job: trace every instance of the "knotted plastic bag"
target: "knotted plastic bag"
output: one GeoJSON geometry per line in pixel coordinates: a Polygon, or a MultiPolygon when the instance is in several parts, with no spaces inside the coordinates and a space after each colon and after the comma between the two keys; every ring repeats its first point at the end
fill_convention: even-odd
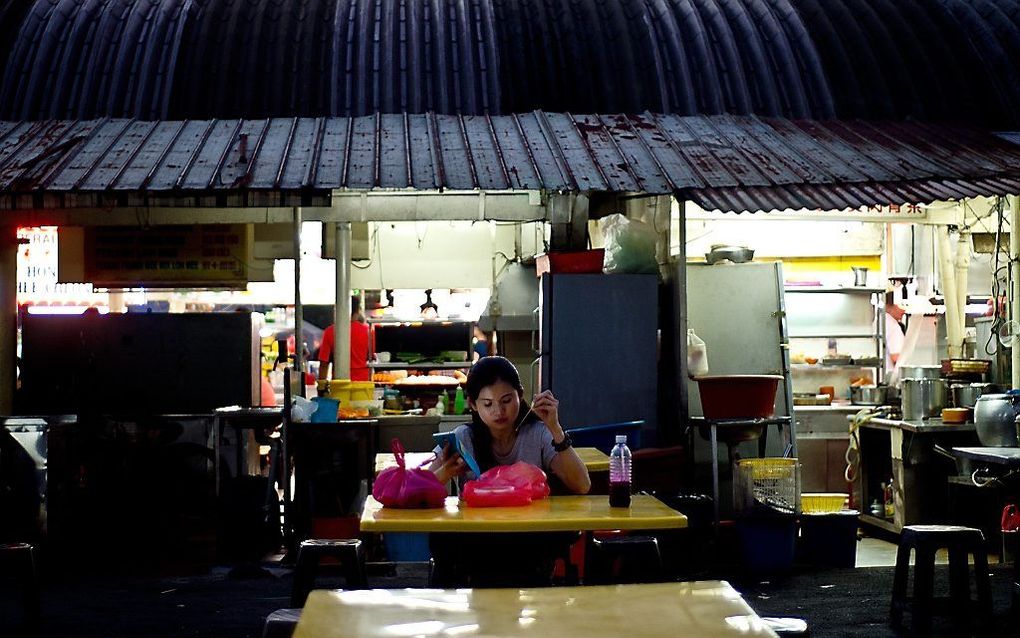
{"type": "Polygon", "coordinates": [[[656,246],[657,236],[655,230],[648,224],[630,219],[620,214],[613,214],[602,219],[599,224],[604,237],[605,251],[603,271],[607,274],[622,274],[626,273],[647,274],[659,273],[656,258],[656,246]]]}
{"type": "Polygon", "coordinates": [[[424,508],[442,508],[448,490],[430,470],[419,467],[409,469],[405,467],[404,449],[398,438],[393,438],[391,445],[398,466],[385,469],[376,477],[372,490],[372,496],[386,507],[411,509],[424,508]]]}
{"type": "Polygon", "coordinates": [[[523,506],[548,496],[550,492],[545,472],[533,465],[521,460],[511,465],[494,467],[486,471],[476,480],[467,482],[463,489],[462,498],[467,506],[477,507],[523,506]]]}

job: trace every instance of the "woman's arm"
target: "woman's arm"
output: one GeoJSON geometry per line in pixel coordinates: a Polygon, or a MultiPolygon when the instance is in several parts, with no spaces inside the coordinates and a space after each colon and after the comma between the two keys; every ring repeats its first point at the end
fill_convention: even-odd
{"type": "MultiPolygon", "coordinates": [[[[571,447],[556,454],[551,461],[551,469],[563,482],[568,489],[577,494],[586,494],[591,488],[590,476],[586,467],[574,449],[571,447]]],[[[558,414],[558,401],[549,390],[536,395],[532,404],[532,409],[545,424],[552,436],[554,445],[562,442],[566,435],[559,421],[558,414]]]]}
{"type": "Polygon", "coordinates": [[[435,474],[441,483],[445,484],[452,479],[463,474],[466,470],[466,464],[461,456],[457,452],[448,450],[450,446],[448,442],[430,466],[429,470],[435,474]]]}

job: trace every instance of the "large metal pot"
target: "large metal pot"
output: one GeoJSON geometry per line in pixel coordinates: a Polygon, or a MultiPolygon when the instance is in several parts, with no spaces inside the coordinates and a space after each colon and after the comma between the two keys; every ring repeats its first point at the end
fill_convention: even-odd
{"type": "Polygon", "coordinates": [[[976,401],[974,419],[979,440],[983,446],[992,447],[1016,447],[1018,443],[1016,424],[1016,418],[1020,411],[1020,397],[1007,394],[984,394],[976,401]]]}
{"type": "Polygon", "coordinates": [[[967,383],[963,384],[953,384],[950,388],[954,406],[960,408],[974,408],[979,397],[993,392],[994,386],[988,383],[967,383]]]}
{"type": "Polygon", "coordinates": [[[887,386],[875,385],[850,386],[851,402],[854,405],[871,406],[877,406],[885,404],[887,397],[887,386]]]}
{"type": "Polygon", "coordinates": [[[947,389],[946,382],[941,379],[923,379],[909,378],[902,381],[901,388],[903,420],[918,420],[940,416],[942,408],[947,405],[947,389]]]}
{"type": "Polygon", "coordinates": [[[900,367],[900,378],[904,380],[909,379],[938,379],[941,374],[941,365],[905,365],[900,367]]]}

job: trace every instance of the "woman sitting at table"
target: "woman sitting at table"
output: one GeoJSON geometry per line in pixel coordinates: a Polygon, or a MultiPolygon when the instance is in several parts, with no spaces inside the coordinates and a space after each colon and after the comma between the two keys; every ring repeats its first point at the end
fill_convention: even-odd
{"type": "MultiPolygon", "coordinates": [[[[482,472],[498,465],[507,465],[522,460],[542,468],[550,477],[550,485],[556,493],[556,478],[568,492],[582,494],[591,489],[588,472],[559,423],[558,402],[549,391],[537,394],[530,409],[523,400],[523,387],[517,370],[509,360],[498,356],[480,358],[470,370],[466,383],[468,404],[472,411],[472,421],[453,430],[462,448],[476,459],[482,472]]],[[[566,557],[569,547],[579,536],[579,532],[513,533],[433,533],[428,540],[434,564],[429,576],[430,586],[463,586],[504,587],[549,585],[554,560],[566,557]]],[[[444,483],[453,477],[464,481],[475,477],[459,454],[449,449],[437,450],[437,459],[431,469],[444,483]]]]}
{"type": "MultiPolygon", "coordinates": [[[[466,381],[466,392],[473,422],[457,427],[454,431],[463,449],[475,458],[482,472],[498,465],[509,465],[519,461],[527,462],[558,478],[569,493],[586,494],[591,485],[587,468],[572,447],[572,441],[559,422],[558,401],[549,390],[536,394],[530,409],[523,399],[523,389],[517,369],[508,359],[498,356],[481,357],[472,367],[466,381]]],[[[466,480],[476,478],[458,453],[445,449],[438,453],[431,469],[444,484],[455,476],[466,480]]]]}

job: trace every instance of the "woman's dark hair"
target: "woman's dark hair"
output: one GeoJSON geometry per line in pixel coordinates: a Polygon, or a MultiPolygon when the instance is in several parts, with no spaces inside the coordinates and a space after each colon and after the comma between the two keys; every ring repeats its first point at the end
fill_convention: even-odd
{"type": "MultiPolygon", "coordinates": [[[[523,388],[517,368],[506,358],[499,356],[487,356],[479,359],[470,370],[465,385],[466,393],[473,403],[477,401],[482,389],[500,381],[507,383],[522,394],[523,388]]],[[[496,462],[492,449],[492,435],[476,411],[472,411],[472,422],[469,427],[476,459],[482,472],[495,466],[496,462]]],[[[520,428],[527,415],[529,421],[537,420],[537,416],[530,412],[529,406],[522,398],[515,428],[520,428]]]]}

